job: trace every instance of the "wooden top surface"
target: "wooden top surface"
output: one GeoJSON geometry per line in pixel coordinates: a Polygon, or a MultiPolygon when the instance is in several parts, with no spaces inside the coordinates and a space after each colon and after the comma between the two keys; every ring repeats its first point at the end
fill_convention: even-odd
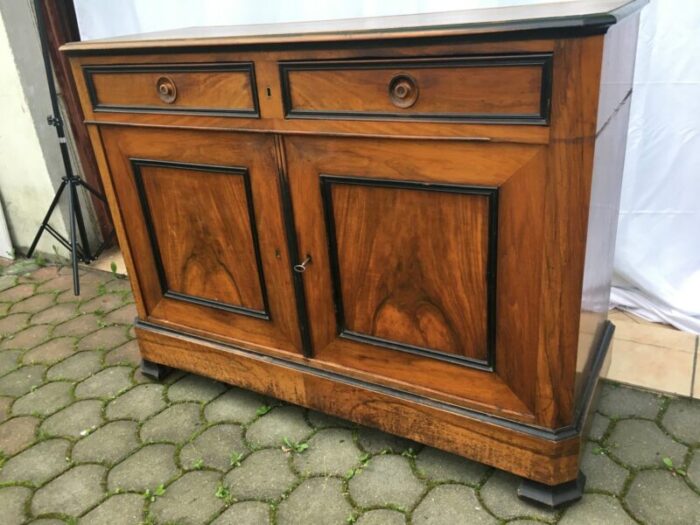
{"type": "Polygon", "coordinates": [[[334,20],[228,26],[195,27],[65,44],[61,49],[68,53],[87,53],[104,51],[211,46],[278,44],[301,42],[333,42],[443,36],[474,35],[508,31],[565,30],[572,36],[584,33],[601,32],[614,23],[644,6],[649,0],[571,0],[555,2],[544,2],[540,0],[491,0],[480,4],[490,6],[457,11],[334,20]]]}

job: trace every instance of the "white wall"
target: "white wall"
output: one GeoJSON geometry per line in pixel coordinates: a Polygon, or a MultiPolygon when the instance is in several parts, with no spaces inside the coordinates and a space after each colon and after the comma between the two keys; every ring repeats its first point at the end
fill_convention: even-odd
{"type": "MultiPolygon", "coordinates": [[[[8,3],[2,3],[0,13],[0,107],[0,196],[14,245],[20,251],[26,251],[30,244],[53,197],[56,184],[60,179],[62,167],[55,131],[47,125],[42,126],[37,120],[40,116],[33,116],[30,105],[40,101],[34,112],[40,112],[45,120],[45,115],[49,113],[44,106],[49,104],[46,80],[40,83],[43,72],[40,54],[34,54],[36,50],[22,46],[24,51],[32,51],[33,71],[27,73],[36,74],[35,85],[24,83],[20,77],[21,65],[14,54],[8,34],[9,24],[28,23],[30,27],[14,28],[23,32],[28,38],[36,30],[30,17],[32,11],[25,11],[20,19],[15,18],[13,10],[7,11],[8,3]],[[42,147],[42,138],[48,151],[48,155],[42,147]]],[[[45,233],[37,249],[51,255],[58,243],[45,233]]],[[[61,210],[57,210],[50,223],[60,232],[66,232],[61,210]]],[[[17,7],[29,10],[29,3],[13,0],[17,7]]],[[[66,254],[62,247],[58,253],[66,254]]]]}

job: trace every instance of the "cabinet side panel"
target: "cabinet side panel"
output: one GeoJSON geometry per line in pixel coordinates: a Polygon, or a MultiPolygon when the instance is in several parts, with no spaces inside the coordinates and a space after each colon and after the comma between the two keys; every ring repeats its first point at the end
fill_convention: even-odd
{"type": "Polygon", "coordinates": [[[638,24],[637,15],[612,28],[605,38],[605,43],[593,171],[582,297],[577,364],[576,397],[578,403],[588,403],[582,397],[595,360],[594,350],[602,334],[607,316],[612,276],[615,243],[630,110],[638,24]]]}
{"type": "Polygon", "coordinates": [[[539,320],[539,342],[537,356],[537,378],[536,411],[540,424],[551,429],[571,424],[574,420],[576,363],[581,296],[593,160],[595,130],[603,46],[603,35],[583,38],[558,40],[555,45],[552,102],[552,123],[545,186],[543,262],[541,270],[541,312],[539,320]]]}

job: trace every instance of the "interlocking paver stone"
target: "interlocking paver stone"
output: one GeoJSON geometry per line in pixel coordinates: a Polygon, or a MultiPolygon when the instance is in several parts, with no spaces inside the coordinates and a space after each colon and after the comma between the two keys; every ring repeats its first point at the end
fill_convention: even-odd
{"type": "Polygon", "coordinates": [[[151,505],[150,510],[160,523],[176,523],[184,525],[197,525],[206,523],[214,517],[224,506],[224,502],[215,495],[222,475],[209,471],[198,471],[196,472],[189,472],[169,486],[164,496],[160,497],[151,505]]]}
{"type": "Polygon", "coordinates": [[[583,524],[590,525],[635,525],[635,521],[627,514],[617,499],[611,496],[596,494],[588,494],[586,497],[566,510],[564,515],[559,522],[560,525],[579,525],[583,524]]]}
{"type": "Polygon", "coordinates": [[[14,286],[18,282],[15,276],[11,274],[7,274],[0,276],[0,290],[5,290],[14,286]]]}
{"type": "Polygon", "coordinates": [[[690,401],[689,399],[675,399],[670,404],[662,419],[662,423],[665,428],[678,439],[690,444],[700,444],[700,403],[690,401]]]}
{"type": "Polygon", "coordinates": [[[371,453],[379,453],[383,451],[388,451],[396,453],[401,453],[411,448],[415,450],[420,447],[415,443],[397,436],[388,434],[376,429],[365,427],[361,427],[358,432],[358,441],[364,450],[371,453]]]}
{"type": "Polygon", "coordinates": [[[658,413],[661,407],[661,399],[659,395],[630,388],[625,388],[614,385],[608,383],[604,383],[601,391],[598,409],[600,412],[608,416],[623,417],[627,417],[631,416],[654,419],[658,413]]]}
{"type": "Polygon", "coordinates": [[[485,465],[429,447],[425,447],[417,456],[416,461],[416,468],[424,475],[431,480],[437,482],[455,481],[464,483],[475,484],[481,480],[489,469],[485,465]]]}
{"type": "Polygon", "coordinates": [[[269,523],[270,508],[266,503],[251,501],[238,503],[233,505],[220,515],[217,519],[213,521],[211,525],[265,525],[269,523]]]}
{"type": "MultiPolygon", "coordinates": [[[[92,314],[82,314],[75,318],[59,325],[54,330],[53,335],[58,336],[67,335],[79,337],[91,333],[99,328],[99,318],[92,314]]],[[[67,307],[69,305],[60,305],[63,307],[67,307]]]]}
{"type": "Polygon", "coordinates": [[[352,508],[343,495],[342,483],[339,479],[331,478],[313,478],[305,481],[294,490],[284,502],[280,503],[277,514],[277,524],[282,525],[334,525],[347,523],[347,519],[352,513],[352,508]]]}
{"type": "Polygon", "coordinates": [[[144,499],[141,495],[133,494],[118,494],[111,497],[86,514],[80,521],[80,525],[138,525],[143,523],[143,515],[144,499]]]}
{"type": "Polygon", "coordinates": [[[303,410],[298,407],[292,406],[284,406],[275,408],[253,423],[247,430],[246,437],[251,444],[258,447],[267,446],[276,446],[284,444],[285,438],[294,442],[302,442],[313,430],[307,423],[303,414],[303,410]]]}
{"type": "Polygon", "coordinates": [[[408,509],[414,505],[425,489],[424,484],[416,478],[410,467],[408,460],[402,456],[392,455],[374,456],[364,468],[349,481],[349,490],[352,497],[358,504],[365,507],[395,505],[401,508],[408,509]]]}
{"type": "Polygon", "coordinates": [[[54,365],[47,371],[47,379],[68,379],[76,381],[80,381],[97,372],[102,366],[102,354],[96,351],[80,352],[54,365]]]}
{"type": "Polygon", "coordinates": [[[30,317],[29,314],[23,313],[16,313],[18,314],[9,315],[0,320],[0,336],[6,336],[23,330],[26,326],[30,317]]]}
{"type": "Polygon", "coordinates": [[[82,465],[74,467],[35,492],[31,505],[31,510],[34,515],[57,513],[73,516],[78,516],[100,501],[103,496],[101,484],[106,468],[98,465],[82,465]]]}
{"type": "Polygon", "coordinates": [[[589,442],[585,446],[584,453],[582,458],[581,469],[586,476],[586,488],[590,490],[598,490],[618,494],[622,491],[624,485],[629,473],[628,471],[611,460],[598,445],[589,442]]]}
{"type": "Polygon", "coordinates": [[[113,464],[120,460],[140,445],[138,438],[138,424],[131,421],[117,421],[101,427],[91,434],[83,438],[76,443],[72,451],[72,460],[78,462],[92,462],[113,464]]]}
{"type": "Polygon", "coordinates": [[[375,509],[367,512],[360,517],[355,524],[360,525],[405,525],[406,522],[404,514],[398,511],[386,509],[375,509]]]}
{"type": "Polygon", "coordinates": [[[220,424],[207,429],[192,442],[185,445],[180,452],[180,461],[182,466],[186,468],[192,468],[195,463],[202,459],[205,466],[224,471],[231,469],[231,454],[245,454],[248,450],[242,439],[242,431],[240,426],[235,424],[220,424]]]}
{"type": "Polygon", "coordinates": [[[93,397],[108,398],[113,397],[127,388],[132,385],[130,376],[132,371],[131,367],[122,366],[114,366],[103,370],[89,377],[78,384],[75,390],[75,396],[78,398],[89,398],[93,397]]]}
{"type": "Polygon", "coordinates": [[[44,293],[31,296],[21,301],[14,304],[10,309],[10,313],[17,313],[21,312],[32,313],[36,313],[45,309],[54,304],[54,295],[50,293],[44,293]]]}
{"type": "Polygon", "coordinates": [[[168,398],[172,401],[185,401],[208,402],[216,397],[226,390],[226,386],[219,382],[204,377],[191,374],[188,374],[168,388],[168,398]]]}
{"type": "Polygon", "coordinates": [[[43,363],[48,364],[52,364],[62,360],[74,353],[75,339],[71,337],[55,338],[41,344],[24,354],[23,361],[26,364],[43,363]]]}
{"type": "Polygon", "coordinates": [[[0,376],[1,376],[15,369],[20,365],[19,360],[23,353],[21,350],[5,350],[0,352],[0,376]]]}
{"type": "Polygon", "coordinates": [[[16,302],[31,296],[34,292],[34,284],[19,284],[13,287],[8,288],[0,293],[0,302],[16,302]]]}
{"type": "Polygon", "coordinates": [[[137,386],[126,392],[110,402],[106,407],[105,414],[108,419],[132,419],[141,421],[159,412],[166,407],[166,403],[163,397],[164,387],[158,384],[148,384],[137,386]]]}
{"type": "Polygon", "coordinates": [[[687,471],[688,479],[695,485],[696,489],[700,490],[700,449],[696,449],[693,457],[690,463],[687,471]]]}
{"type": "Polygon", "coordinates": [[[318,432],[308,440],[308,449],[301,454],[296,454],[293,459],[295,468],[304,475],[333,475],[342,476],[359,463],[362,452],[354,445],[351,431],[344,429],[326,429],[318,432]]]}
{"type": "Polygon", "coordinates": [[[480,492],[483,502],[493,514],[503,519],[509,519],[521,517],[533,517],[548,522],[554,522],[557,516],[557,512],[541,507],[526,503],[518,498],[516,492],[517,487],[520,482],[519,478],[513,475],[500,471],[495,471],[482,488],[480,492]]]}
{"type": "Polygon", "coordinates": [[[296,477],[289,467],[286,454],[278,449],[267,449],[253,453],[244,460],[241,465],[235,468],[226,475],[224,482],[230,489],[233,496],[239,499],[277,499],[296,482],[296,477]]]}
{"type": "Polygon", "coordinates": [[[128,325],[133,324],[134,319],[137,314],[136,309],[134,304],[128,304],[112,311],[105,316],[105,321],[109,323],[115,323],[128,325]]]}
{"type": "Polygon", "coordinates": [[[201,426],[200,407],[197,403],[181,403],[172,406],[145,422],[141,429],[140,436],[143,442],[156,441],[166,441],[176,443],[181,443],[188,439],[201,426]]]}
{"type": "Polygon", "coordinates": [[[79,311],[82,313],[95,313],[99,314],[100,312],[105,313],[115,309],[122,305],[123,301],[121,296],[119,294],[105,293],[105,294],[91,299],[82,303],[79,307],[79,311]]]}
{"type": "Polygon", "coordinates": [[[307,415],[312,426],[316,428],[327,428],[332,427],[353,429],[356,425],[349,421],[320,412],[309,410],[307,415]]]}
{"type": "Polygon", "coordinates": [[[487,512],[479,502],[473,489],[460,485],[448,485],[434,487],[425,497],[415,509],[412,522],[416,525],[442,525],[446,524],[457,525],[497,524],[497,520],[487,512]]]}
{"type": "Polygon", "coordinates": [[[253,392],[237,388],[232,388],[209,403],[205,409],[205,418],[210,422],[217,422],[230,421],[242,423],[247,423],[256,417],[256,412],[259,407],[266,403],[266,400],[261,396],[253,392]]]}
{"type": "Polygon", "coordinates": [[[635,478],[625,498],[630,510],[636,518],[643,522],[655,525],[672,525],[697,523],[700,515],[700,499],[682,480],[679,476],[675,476],[667,471],[641,471],[635,478]]]}
{"type": "Polygon", "coordinates": [[[28,488],[17,486],[9,486],[11,487],[0,488],[0,511],[3,525],[20,525],[25,522],[25,509],[26,503],[32,495],[32,491],[28,488]]]}
{"type": "MultiPolygon", "coordinates": [[[[38,313],[32,316],[31,323],[36,325],[43,324],[55,324],[64,322],[76,316],[78,313],[75,308],[75,305],[71,303],[67,303],[63,304],[57,304],[38,313]]],[[[64,329],[54,331],[54,335],[75,335],[68,333],[64,333],[64,329]]]]}
{"type": "Polygon", "coordinates": [[[134,366],[138,366],[141,361],[138,344],[136,340],[131,340],[110,351],[105,355],[105,364],[128,364],[134,366]]]}
{"type": "Polygon", "coordinates": [[[83,400],[68,406],[45,420],[40,429],[44,431],[50,435],[77,438],[85,435],[99,426],[102,422],[102,403],[97,400],[83,400]]]}
{"type": "Polygon", "coordinates": [[[15,400],[9,397],[0,397],[0,422],[5,421],[9,417],[11,404],[15,400]]]}
{"type": "Polygon", "coordinates": [[[610,424],[610,419],[607,417],[599,413],[594,413],[588,435],[589,439],[598,441],[603,438],[610,424]]]}
{"type": "Polygon", "coordinates": [[[147,489],[153,490],[177,475],[178,471],[174,461],[175,446],[166,444],[156,444],[143,447],[113,468],[108,474],[107,485],[110,491],[119,488],[132,491],[143,492],[147,489]]]}
{"type": "Polygon", "coordinates": [[[46,384],[18,399],[13,405],[12,410],[13,414],[32,414],[49,415],[59,410],[72,402],[72,394],[73,384],[65,381],[60,381],[46,384]]]}
{"type": "Polygon", "coordinates": [[[105,350],[114,348],[124,343],[129,340],[125,327],[121,326],[109,326],[91,333],[81,339],[78,343],[78,350],[91,350],[100,349],[105,350]]]}
{"type": "Polygon", "coordinates": [[[607,447],[611,454],[627,465],[635,467],[641,467],[662,466],[662,460],[666,457],[670,458],[675,465],[682,464],[687,451],[686,447],[674,441],[660,430],[656,424],[650,421],[630,419],[618,422],[606,442],[607,447]]]}
{"type": "Polygon", "coordinates": [[[31,326],[4,339],[0,345],[0,350],[15,348],[16,349],[28,349],[37,345],[43,341],[48,337],[51,327],[50,325],[39,325],[37,326],[31,326]]]}
{"type": "Polygon", "coordinates": [[[38,418],[29,416],[16,417],[10,420],[0,424],[0,448],[6,456],[14,455],[19,452],[34,442],[36,429],[40,421],[38,418]]]}
{"type": "Polygon", "coordinates": [[[0,482],[28,482],[38,485],[43,483],[67,469],[69,465],[66,459],[69,446],[69,442],[63,439],[49,439],[36,444],[8,460],[0,471],[0,482]]]}

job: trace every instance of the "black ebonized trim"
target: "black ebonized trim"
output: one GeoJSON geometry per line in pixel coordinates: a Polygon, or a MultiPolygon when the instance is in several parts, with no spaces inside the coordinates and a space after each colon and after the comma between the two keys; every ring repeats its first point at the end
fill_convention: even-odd
{"type": "Polygon", "coordinates": [[[270,320],[269,308],[263,268],[260,253],[249,173],[247,168],[196,164],[177,162],[135,158],[129,158],[133,173],[144,219],[147,229],[158,276],[163,296],[170,299],[183,301],[198,305],[245,315],[266,320],[270,320]],[[170,290],[164,268],[158,241],[143,181],[142,167],[150,167],[187,170],[196,172],[219,173],[241,176],[244,182],[249,223],[250,227],[264,309],[260,310],[221,302],[170,290]]]}
{"type": "MultiPolygon", "coordinates": [[[[288,252],[292,262],[292,266],[302,260],[298,248],[298,242],[294,218],[293,204],[286,170],[283,138],[279,135],[274,135],[278,164],[278,183],[280,191],[281,207],[284,220],[285,234],[287,241],[288,252]]],[[[303,356],[308,357],[313,357],[313,346],[310,329],[310,324],[306,302],[306,295],[304,289],[303,274],[294,271],[290,268],[294,290],[295,302],[298,317],[303,356]]]]}
{"type": "Polygon", "coordinates": [[[494,187],[390,180],[359,177],[326,175],[320,175],[321,192],[327,231],[328,247],[337,325],[337,332],[340,338],[406,352],[493,372],[495,364],[496,310],[496,284],[498,213],[498,189],[494,187]],[[353,331],[346,327],[343,302],[340,270],[331,185],[338,184],[422,191],[429,191],[482,196],[488,198],[488,249],[486,269],[487,319],[487,343],[485,360],[456,355],[429,348],[412,345],[353,331]]]}
{"type": "Polygon", "coordinates": [[[548,125],[550,114],[552,54],[547,53],[533,54],[481,55],[451,57],[372,59],[289,61],[279,63],[280,77],[285,118],[292,119],[392,120],[512,124],[548,125]],[[506,67],[508,66],[539,66],[541,70],[540,102],[539,111],[535,114],[422,113],[407,111],[385,112],[368,112],[348,110],[327,111],[323,110],[295,110],[292,103],[292,87],[288,74],[298,71],[335,71],[396,69],[409,71],[413,69],[438,68],[451,69],[477,67],[506,67]]]}
{"type": "Polygon", "coordinates": [[[256,118],[260,117],[255,70],[253,62],[237,62],[235,63],[180,64],[126,64],[104,65],[84,65],[82,68],[89,97],[94,112],[160,113],[256,118]],[[248,74],[249,78],[253,108],[249,109],[244,108],[238,109],[208,108],[176,107],[167,105],[159,106],[148,106],[103,104],[99,103],[93,79],[94,74],[112,74],[145,73],[143,72],[168,74],[174,72],[181,73],[190,73],[213,72],[221,73],[230,72],[243,72],[248,74]]]}
{"type": "Polygon", "coordinates": [[[549,429],[525,423],[512,421],[498,416],[487,414],[471,409],[457,406],[386,386],[373,383],[315,367],[312,360],[306,363],[294,362],[275,357],[264,355],[233,345],[223,343],[197,335],[186,334],[174,329],[136,319],[135,324],[138,328],[163,335],[188,339],[196,343],[214,345],[223,348],[231,348],[248,357],[279,366],[283,366],[299,372],[305,373],[365,390],[392,396],[407,401],[456,414],[461,416],[496,425],[540,439],[559,442],[580,436],[587,409],[591,401],[602,365],[605,360],[614,332],[614,325],[606,320],[602,335],[594,351],[595,355],[594,364],[588,377],[584,393],[581,397],[574,424],[554,429],[549,429]]]}

